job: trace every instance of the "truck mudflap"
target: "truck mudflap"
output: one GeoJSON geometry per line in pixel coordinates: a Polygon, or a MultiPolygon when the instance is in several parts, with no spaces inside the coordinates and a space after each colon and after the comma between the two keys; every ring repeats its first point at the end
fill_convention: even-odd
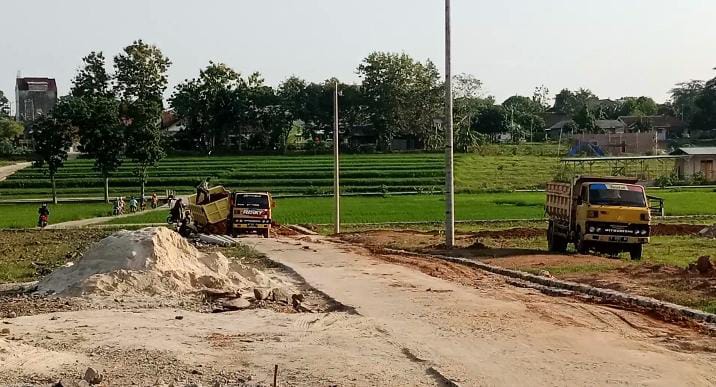
{"type": "Polygon", "coordinates": [[[646,244],[650,242],[650,237],[637,237],[629,236],[609,235],[589,234],[585,234],[583,240],[586,242],[603,242],[610,243],[633,244],[646,244]]]}

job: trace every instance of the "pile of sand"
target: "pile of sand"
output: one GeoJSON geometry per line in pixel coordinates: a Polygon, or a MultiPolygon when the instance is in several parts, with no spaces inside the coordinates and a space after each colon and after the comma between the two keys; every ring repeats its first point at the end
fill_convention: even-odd
{"type": "Polygon", "coordinates": [[[255,287],[270,287],[275,284],[265,274],[255,269],[229,260],[220,253],[205,254],[200,252],[177,233],[163,227],[130,231],[120,231],[102,240],[90,248],[78,262],[72,266],[58,269],[38,283],[38,292],[72,296],[93,294],[102,295],[157,295],[188,294],[209,290],[231,292],[243,292],[255,287]]]}

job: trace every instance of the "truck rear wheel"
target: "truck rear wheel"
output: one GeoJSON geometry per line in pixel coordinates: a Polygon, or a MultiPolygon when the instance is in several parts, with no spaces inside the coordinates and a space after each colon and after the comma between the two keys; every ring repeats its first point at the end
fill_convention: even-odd
{"type": "Polygon", "coordinates": [[[631,247],[629,251],[630,256],[631,260],[641,260],[643,251],[643,245],[639,244],[631,247]]]}
{"type": "Polygon", "coordinates": [[[269,238],[270,236],[270,229],[266,229],[261,231],[261,235],[265,238],[269,238]]]}
{"type": "Polygon", "coordinates": [[[556,234],[552,222],[550,222],[548,228],[547,236],[548,242],[548,248],[550,252],[564,253],[567,249],[567,242],[566,238],[556,234]]]}

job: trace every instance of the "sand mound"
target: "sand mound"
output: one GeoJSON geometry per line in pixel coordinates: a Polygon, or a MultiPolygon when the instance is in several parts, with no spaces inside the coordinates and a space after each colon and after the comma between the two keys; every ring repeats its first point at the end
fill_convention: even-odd
{"type": "Polygon", "coordinates": [[[246,290],[255,287],[269,287],[273,285],[272,280],[258,270],[230,261],[220,253],[205,254],[200,252],[177,233],[163,227],[142,229],[137,231],[120,231],[98,242],[73,266],[59,269],[46,277],[38,284],[38,292],[66,295],[86,295],[90,294],[107,295],[125,294],[130,295],[158,295],[195,293],[206,289],[229,292],[246,290]]]}

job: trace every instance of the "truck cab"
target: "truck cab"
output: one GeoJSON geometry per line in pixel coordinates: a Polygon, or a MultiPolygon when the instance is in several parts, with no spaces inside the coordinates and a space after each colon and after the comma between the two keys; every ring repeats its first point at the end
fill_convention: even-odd
{"type": "Polygon", "coordinates": [[[238,233],[254,232],[267,238],[269,237],[272,223],[272,209],[275,205],[269,193],[257,193],[235,192],[232,197],[232,212],[231,217],[232,233],[235,237],[238,233]]]}
{"type": "Polygon", "coordinates": [[[546,210],[550,219],[548,230],[548,242],[552,251],[565,251],[567,243],[572,242],[578,252],[585,253],[591,250],[613,254],[625,251],[630,253],[632,259],[641,259],[643,245],[650,242],[650,225],[651,217],[648,200],[643,186],[637,184],[637,179],[610,177],[577,177],[573,183],[548,183],[546,210]]]}

